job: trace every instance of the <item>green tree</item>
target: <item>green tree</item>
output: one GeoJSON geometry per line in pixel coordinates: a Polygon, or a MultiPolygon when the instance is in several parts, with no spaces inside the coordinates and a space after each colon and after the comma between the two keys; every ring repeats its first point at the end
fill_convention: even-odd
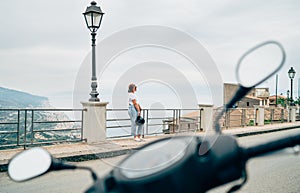
{"type": "Polygon", "coordinates": [[[283,98],[278,98],[277,100],[277,104],[282,106],[285,107],[286,105],[287,100],[283,98]]]}
{"type": "Polygon", "coordinates": [[[300,97],[299,97],[294,100],[294,104],[296,104],[300,105],[300,97]]]}

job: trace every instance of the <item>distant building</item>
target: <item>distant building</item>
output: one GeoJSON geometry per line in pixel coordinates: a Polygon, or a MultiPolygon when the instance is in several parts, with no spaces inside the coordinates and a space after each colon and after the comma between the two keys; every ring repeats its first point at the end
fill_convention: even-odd
{"type": "Polygon", "coordinates": [[[259,98],[260,100],[261,98],[261,104],[259,105],[265,106],[269,106],[269,99],[270,95],[269,88],[254,88],[255,93],[255,97],[259,98]]]}
{"type": "MultiPolygon", "coordinates": [[[[255,105],[264,106],[269,106],[269,96],[270,98],[269,88],[254,88],[240,101],[237,102],[234,107],[245,108],[251,108],[255,105]]],[[[240,85],[229,83],[224,83],[223,92],[224,90],[224,104],[227,104],[231,99],[236,92],[239,86],[240,85]]]]}

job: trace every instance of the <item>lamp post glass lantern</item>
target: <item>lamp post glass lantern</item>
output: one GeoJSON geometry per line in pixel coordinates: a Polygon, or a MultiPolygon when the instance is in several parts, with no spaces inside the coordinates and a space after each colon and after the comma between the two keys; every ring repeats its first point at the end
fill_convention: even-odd
{"type": "Polygon", "coordinates": [[[91,32],[92,40],[92,75],[91,82],[92,80],[91,86],[92,90],[90,94],[91,96],[92,97],[88,100],[91,101],[100,101],[100,99],[98,97],[99,93],[97,91],[97,86],[96,67],[96,55],[95,51],[96,41],[96,32],[100,27],[102,19],[102,18],[104,14],[99,6],[95,6],[98,4],[94,1],[92,1],[91,4],[91,6],[88,6],[86,10],[83,14],[88,28],[91,32]]]}
{"type": "Polygon", "coordinates": [[[291,67],[288,72],[288,75],[291,80],[291,93],[290,91],[291,96],[290,99],[292,107],[294,105],[293,100],[293,78],[294,78],[296,73],[294,69],[292,68],[294,67],[291,67]]]}
{"type": "Polygon", "coordinates": [[[98,4],[94,1],[92,1],[91,4],[91,6],[88,6],[86,10],[83,14],[84,15],[87,27],[89,28],[91,32],[96,32],[100,26],[101,24],[102,18],[104,14],[99,6],[95,6],[98,4]]]}

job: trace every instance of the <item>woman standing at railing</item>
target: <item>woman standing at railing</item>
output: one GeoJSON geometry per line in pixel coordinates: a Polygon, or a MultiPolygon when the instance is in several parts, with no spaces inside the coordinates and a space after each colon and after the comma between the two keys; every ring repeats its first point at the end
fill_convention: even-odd
{"type": "Polygon", "coordinates": [[[137,89],[136,85],[134,84],[129,84],[128,89],[128,102],[129,104],[128,113],[130,117],[131,123],[131,133],[134,137],[134,140],[139,142],[141,141],[141,137],[143,125],[137,125],[136,122],[137,117],[141,115],[141,108],[139,104],[137,95],[135,93],[137,89]]]}

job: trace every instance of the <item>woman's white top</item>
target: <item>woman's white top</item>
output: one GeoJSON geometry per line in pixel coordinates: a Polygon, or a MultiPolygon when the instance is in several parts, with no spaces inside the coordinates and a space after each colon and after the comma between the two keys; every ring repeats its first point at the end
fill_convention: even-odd
{"type": "Polygon", "coordinates": [[[136,100],[137,104],[138,103],[138,99],[136,94],[131,92],[128,94],[128,103],[131,105],[133,105],[133,102],[131,101],[136,100]]]}

